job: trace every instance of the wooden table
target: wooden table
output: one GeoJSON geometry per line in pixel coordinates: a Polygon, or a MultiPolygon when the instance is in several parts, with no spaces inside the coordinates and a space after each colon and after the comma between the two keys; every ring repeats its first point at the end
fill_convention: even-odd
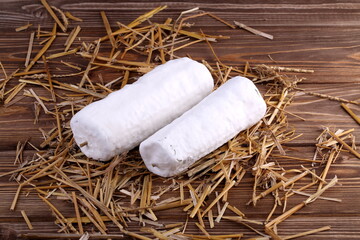
{"type": "MultiPolygon", "coordinates": [[[[307,78],[298,86],[306,90],[360,102],[360,4],[356,1],[327,1],[323,0],[309,1],[300,0],[288,1],[259,1],[245,0],[240,4],[235,1],[175,1],[171,0],[166,2],[168,8],[154,16],[151,21],[162,22],[168,17],[176,19],[180,12],[196,7],[214,14],[230,22],[234,20],[275,36],[273,40],[254,35],[244,30],[227,28],[223,24],[208,17],[203,17],[192,20],[197,29],[201,28],[205,33],[222,35],[232,37],[212,44],[218,56],[226,65],[243,66],[247,61],[252,66],[261,64],[304,69],[314,69],[314,73],[296,73],[297,76],[307,78]]],[[[342,199],[341,203],[319,200],[298,212],[279,226],[279,231],[284,235],[290,235],[329,225],[332,230],[319,233],[302,239],[359,239],[360,233],[360,160],[350,154],[346,154],[332,165],[328,178],[338,175],[340,184],[329,190],[325,196],[342,199]]],[[[334,129],[355,129],[353,135],[360,140],[360,127],[341,107],[339,102],[310,95],[299,92],[287,110],[302,117],[305,121],[293,117],[289,117],[291,123],[302,136],[285,146],[290,155],[312,158],[315,148],[316,138],[321,132],[323,127],[334,129]]],[[[20,0],[22,1],[8,0],[0,3],[0,60],[8,74],[23,66],[27,50],[30,32],[36,31],[38,23],[44,29],[50,30],[53,24],[53,20],[39,1],[20,0]],[[15,33],[15,28],[29,23],[34,25],[27,30],[15,33]]],[[[116,21],[128,23],[140,15],[162,4],[148,1],[76,1],[63,0],[50,2],[55,6],[84,20],[80,24],[82,30],[80,36],[82,41],[89,41],[106,34],[99,11],[105,10],[110,23],[116,29],[116,21]]],[[[33,99],[25,98],[10,107],[5,107],[0,102],[0,174],[16,168],[13,163],[17,143],[30,137],[33,144],[37,147],[43,140],[38,127],[46,129],[52,126],[51,118],[42,117],[38,124],[34,124],[33,99]]],[[[0,224],[10,226],[23,233],[29,232],[46,233],[55,232],[59,229],[54,223],[50,212],[40,199],[33,193],[26,197],[22,195],[15,211],[8,210],[18,185],[8,181],[8,177],[1,177],[0,182],[0,224]],[[20,209],[25,209],[35,229],[29,231],[20,213],[20,209]]],[[[230,193],[229,200],[245,213],[251,219],[263,220],[267,215],[272,205],[272,197],[268,196],[256,207],[244,205],[251,197],[252,178],[249,174],[241,184],[230,193]]],[[[243,226],[227,221],[223,221],[209,232],[213,234],[227,234],[243,232],[246,237],[256,236],[253,232],[243,226]]],[[[213,62],[214,58],[206,44],[204,43],[188,48],[183,54],[188,53],[195,59],[206,59],[213,62]]],[[[185,215],[180,212],[166,211],[159,216],[159,222],[170,223],[186,220],[185,215]]],[[[71,214],[72,208],[60,201],[58,206],[67,214],[71,214]]],[[[304,200],[304,196],[296,196],[288,203],[292,206],[304,200]]],[[[201,234],[194,224],[189,224],[188,233],[201,234]]],[[[63,47],[60,41],[54,43],[50,51],[54,52],[63,47]]],[[[282,166],[302,163],[283,159],[282,166]]],[[[114,72],[103,77],[115,78],[120,72],[114,72]]],[[[359,115],[359,106],[352,105],[353,110],[359,115]]],[[[132,230],[137,231],[138,227],[133,225],[132,230]]],[[[9,82],[9,88],[16,84],[9,82]]],[[[5,78],[0,70],[1,78],[5,78]]]]}

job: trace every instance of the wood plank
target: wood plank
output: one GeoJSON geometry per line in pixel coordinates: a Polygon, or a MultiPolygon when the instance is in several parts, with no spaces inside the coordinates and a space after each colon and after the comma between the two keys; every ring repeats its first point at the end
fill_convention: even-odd
{"type": "MultiPolygon", "coordinates": [[[[357,127],[356,123],[341,107],[339,102],[308,95],[298,91],[293,104],[286,110],[305,119],[304,121],[295,117],[289,116],[290,121],[296,128],[297,133],[303,133],[303,136],[291,142],[291,144],[301,144],[314,145],[317,137],[321,132],[323,127],[330,127],[333,129],[348,129],[357,127]]],[[[0,107],[0,150],[9,150],[14,148],[18,141],[23,141],[30,135],[33,143],[38,146],[43,140],[39,127],[46,130],[50,129],[55,125],[50,121],[55,119],[50,116],[42,113],[38,124],[34,124],[34,108],[32,102],[35,100],[27,97],[24,101],[10,108],[0,107]]],[[[352,83],[326,84],[319,84],[305,83],[298,86],[310,91],[351,100],[356,100],[360,99],[360,92],[352,83]]],[[[47,94],[46,90],[38,88],[35,90],[41,94],[47,94]]],[[[355,130],[354,135],[358,140],[360,137],[360,132],[355,130]]]]}
{"type": "MultiPolygon", "coordinates": [[[[300,77],[306,77],[307,81],[314,83],[340,82],[359,83],[359,59],[358,52],[360,45],[356,43],[357,37],[360,33],[360,29],[353,28],[350,36],[347,29],[343,27],[324,28],[322,27],[300,27],[288,30],[286,27],[269,27],[258,29],[273,34],[275,38],[270,45],[269,40],[258,37],[239,29],[233,30],[216,27],[201,26],[196,25],[195,31],[201,29],[205,32],[216,32],[217,34],[226,36],[231,35],[231,40],[219,40],[219,42],[213,44],[217,53],[224,63],[236,65],[242,65],[247,61],[252,65],[261,64],[278,65],[288,67],[311,69],[316,71],[312,74],[296,74],[300,77]]],[[[10,71],[20,66],[21,62],[25,60],[29,35],[29,32],[11,32],[5,31],[0,38],[0,56],[3,63],[10,71]],[[14,46],[14,52],[7,53],[7,48],[9,44],[14,46]],[[18,62],[19,65],[13,65],[7,66],[8,61],[14,62],[18,62]]],[[[194,57],[200,59],[202,58],[211,59],[211,54],[209,50],[203,51],[199,51],[199,46],[203,48],[207,45],[200,43],[185,49],[194,57]]],[[[86,26],[82,26],[82,30],[79,36],[85,41],[96,40],[90,35],[104,35],[106,34],[102,28],[94,28],[90,31],[86,26]]],[[[56,39],[48,55],[51,53],[61,52],[63,48],[63,43],[66,38],[65,36],[56,39]]],[[[36,44],[40,41],[35,39],[34,52],[38,51],[40,47],[36,44]]],[[[185,54],[185,50],[179,53],[185,54]]],[[[69,71],[67,67],[62,68],[69,71]]]]}
{"type": "MultiPolygon", "coordinates": [[[[220,3],[204,1],[195,2],[184,2],[171,0],[166,2],[171,11],[162,13],[158,16],[163,18],[172,17],[174,13],[178,13],[185,10],[200,6],[203,10],[212,11],[227,20],[232,20],[236,16],[238,21],[245,20],[255,26],[277,25],[278,26],[331,26],[356,25],[359,18],[356,10],[360,5],[355,1],[343,1],[335,3],[331,1],[318,1],[314,3],[307,3],[301,0],[295,1],[269,2],[265,3],[261,1],[243,1],[241,5],[234,1],[220,2],[220,3]],[[335,12],[337,16],[333,16],[335,12]]],[[[160,4],[146,1],[139,1],[135,3],[131,1],[126,1],[111,3],[88,2],[76,3],[68,0],[64,0],[53,4],[57,7],[66,11],[70,11],[76,16],[81,18],[93,26],[100,26],[100,14],[93,10],[100,7],[107,12],[111,21],[114,18],[133,19],[141,13],[156,7],[160,4]]],[[[36,23],[49,24],[50,17],[40,3],[36,3],[24,1],[18,2],[14,0],[8,0],[6,10],[3,15],[0,27],[7,28],[13,23],[12,20],[21,21],[26,24],[27,22],[36,20],[36,23]]]]}
{"type": "MultiPolygon", "coordinates": [[[[196,24],[191,30],[232,37],[212,44],[218,56],[225,64],[243,68],[247,61],[252,67],[260,64],[316,70],[313,74],[303,73],[286,73],[287,75],[307,78],[298,87],[314,92],[356,101],[360,101],[360,48],[359,37],[360,3],[355,0],[332,1],[328,0],[305,1],[301,0],[272,1],[254,0],[245,0],[240,4],[234,0],[224,2],[204,0],[198,2],[169,0],[167,10],[160,12],[152,18],[152,22],[163,22],[169,17],[176,19],[180,12],[196,7],[213,13],[229,22],[238,21],[274,36],[273,42],[239,29],[232,30],[221,23],[206,16],[192,20],[196,24]]],[[[304,208],[279,226],[279,235],[286,236],[325,226],[331,226],[331,230],[312,235],[310,239],[357,239],[360,234],[360,204],[360,160],[345,152],[330,168],[328,179],[336,175],[340,178],[340,184],[326,192],[324,196],[342,199],[341,204],[320,200],[304,208]]],[[[339,102],[308,95],[299,91],[294,98],[294,103],[286,110],[305,119],[305,121],[289,115],[289,123],[296,128],[296,132],[304,135],[283,146],[288,156],[312,159],[315,149],[316,138],[321,132],[323,127],[329,127],[334,130],[355,128],[353,134],[356,139],[360,139],[359,125],[342,109],[339,102]]],[[[9,74],[19,68],[23,69],[30,35],[40,23],[43,30],[52,30],[53,20],[39,1],[21,0],[7,0],[2,2],[0,18],[0,60],[9,74]],[[34,25],[22,32],[15,32],[15,28],[29,23],[34,25]]],[[[139,1],[122,1],[114,2],[94,0],[83,2],[75,2],[70,0],[48,1],[58,8],[70,12],[75,16],[83,19],[83,22],[71,22],[70,29],[80,25],[82,30],[72,46],[78,46],[82,41],[91,42],[106,34],[100,14],[100,10],[106,11],[106,15],[113,30],[117,28],[116,20],[126,24],[145,12],[159,6],[159,2],[139,1]]],[[[34,99],[27,97],[7,109],[0,102],[0,175],[17,167],[13,164],[17,143],[31,137],[30,141],[37,147],[43,140],[39,127],[47,130],[55,126],[55,118],[41,113],[39,123],[34,124],[34,99]]],[[[47,206],[32,192],[27,196],[23,191],[20,195],[19,202],[15,211],[9,209],[17,188],[16,182],[9,182],[7,176],[0,179],[0,226],[9,225],[21,233],[29,233],[28,228],[19,211],[25,209],[34,227],[33,233],[56,232],[59,228],[52,222],[55,220],[47,206]]],[[[251,199],[253,180],[249,168],[241,184],[232,189],[227,200],[253,220],[264,221],[272,206],[274,198],[269,195],[259,201],[256,207],[245,205],[251,199]]],[[[243,233],[247,237],[255,237],[254,232],[237,223],[223,220],[212,229],[208,228],[208,223],[205,219],[206,229],[211,234],[222,234],[243,233]]],[[[85,69],[88,61],[78,56],[67,56],[48,61],[50,72],[57,74],[67,74],[73,72],[68,66],[58,64],[62,59],[85,69]]],[[[190,54],[196,60],[206,59],[212,64],[215,59],[205,43],[199,43],[178,52],[181,57],[190,54]]],[[[186,215],[180,208],[157,212],[159,222],[165,224],[186,221],[186,215]]],[[[122,75],[122,71],[102,68],[91,73],[91,77],[94,82],[99,82],[99,73],[107,83],[122,75]]],[[[279,162],[282,167],[289,169],[303,165],[310,168],[310,163],[278,157],[270,157],[269,161],[279,162]]],[[[45,56],[63,51],[67,36],[58,36],[45,56]]],[[[53,203],[60,208],[66,217],[74,217],[73,206],[61,200],[52,199],[53,203]]],[[[195,224],[196,219],[190,219],[186,233],[202,234],[195,224]]],[[[287,210],[307,198],[303,196],[294,196],[289,201],[287,210]]],[[[53,79],[68,83],[80,82],[82,76],[53,79]]],[[[102,44],[100,55],[108,55],[112,49],[109,42],[102,44]]],[[[35,86],[30,86],[41,96],[50,96],[46,89],[35,86]]],[[[138,223],[134,222],[129,224],[128,230],[141,234],[138,223]]],[[[42,48],[35,36],[32,57],[42,48]]],[[[24,157],[30,159],[33,153],[27,145],[24,157]]],[[[299,187],[309,183],[309,177],[299,182],[299,187]]],[[[138,55],[130,53],[129,58],[136,60],[142,59],[138,55]]],[[[14,86],[19,82],[9,81],[6,90],[14,86]]],[[[108,232],[118,232],[117,228],[110,224],[108,232]]],[[[163,199],[176,196],[175,192],[163,195],[163,199]]],[[[37,63],[33,69],[44,68],[43,64],[37,63]]],[[[275,211],[275,217],[281,214],[280,208],[275,211]]],[[[352,106],[359,115],[360,107],[352,106]]],[[[263,86],[259,86],[263,94],[267,89],[263,86]]],[[[323,168],[316,168],[316,172],[320,174],[323,168]]],[[[55,90],[60,96],[66,92],[55,90]]],[[[166,182],[155,186],[168,186],[166,182]]],[[[313,188],[307,193],[313,193],[317,188],[313,188]]],[[[124,203],[128,205],[129,199],[124,199],[124,203]]],[[[195,181],[192,186],[196,186],[200,183],[195,181]]],[[[0,71],[0,80],[4,77],[0,71]]],[[[233,214],[227,210],[224,214],[233,214]]]]}

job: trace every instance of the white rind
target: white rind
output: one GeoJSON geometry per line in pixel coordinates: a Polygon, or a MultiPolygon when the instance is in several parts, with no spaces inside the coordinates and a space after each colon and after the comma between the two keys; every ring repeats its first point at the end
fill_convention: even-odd
{"type": "Polygon", "coordinates": [[[264,115],[266,111],[266,105],[261,95],[253,82],[246,78],[240,77],[236,77],[229,80],[224,84],[188,111],[168,125],[158,131],[140,144],[140,153],[148,169],[155,174],[165,177],[174,176],[184,171],[197,160],[221,146],[242,131],[252,126],[260,120],[264,115]]]}
{"type": "Polygon", "coordinates": [[[108,160],[114,156],[135,147],[142,141],[192,107],[199,102],[212,91],[213,85],[213,80],[211,75],[207,68],[202,64],[188,58],[172,60],[157,67],[137,80],[136,82],[130,85],[126,85],[123,89],[112,93],[102,100],[90,104],[74,115],[70,122],[71,127],[75,140],[78,145],[87,142],[85,146],[80,147],[82,151],[87,157],[103,161],[108,160]]]}

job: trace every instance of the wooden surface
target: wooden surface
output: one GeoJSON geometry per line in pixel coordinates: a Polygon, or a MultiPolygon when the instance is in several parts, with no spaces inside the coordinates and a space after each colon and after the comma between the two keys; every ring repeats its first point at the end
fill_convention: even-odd
{"type": "MultiPolygon", "coordinates": [[[[203,10],[211,12],[231,22],[235,20],[275,36],[273,41],[269,40],[238,29],[234,30],[224,27],[221,23],[205,17],[194,20],[197,29],[201,28],[205,33],[232,36],[227,40],[222,40],[212,45],[223,63],[235,66],[243,66],[246,61],[253,65],[262,63],[287,67],[312,69],[316,72],[312,74],[295,74],[307,79],[298,86],[309,91],[360,101],[360,2],[353,0],[346,1],[314,0],[273,1],[247,0],[240,4],[235,1],[220,2],[212,1],[170,1],[166,2],[169,8],[153,17],[152,22],[163,22],[167,17],[176,18],[180,12],[198,6],[203,10]]],[[[360,239],[360,160],[349,154],[334,164],[330,170],[329,178],[337,174],[341,184],[329,190],[325,196],[343,199],[340,203],[319,200],[303,209],[279,226],[282,235],[290,235],[327,225],[331,225],[331,230],[313,235],[302,239],[360,239]]],[[[306,119],[306,122],[290,116],[290,123],[295,126],[298,133],[304,133],[301,137],[286,145],[286,150],[290,155],[311,158],[315,149],[314,144],[323,127],[347,129],[355,128],[354,135],[359,142],[360,136],[360,126],[345,113],[338,102],[299,93],[288,110],[306,119]]],[[[0,4],[0,60],[9,73],[22,66],[26,54],[30,30],[16,33],[14,29],[27,23],[40,24],[45,29],[50,29],[53,21],[39,1],[11,0],[3,0],[0,4]]],[[[105,10],[110,22],[114,27],[116,21],[128,23],[140,15],[160,5],[151,1],[82,1],[58,0],[50,3],[83,19],[81,37],[81,41],[89,41],[106,34],[99,11],[105,10]]],[[[38,145],[42,140],[38,127],[49,128],[53,124],[45,116],[34,126],[33,99],[25,98],[20,102],[6,109],[0,102],[0,174],[15,168],[13,164],[17,142],[31,137],[31,142],[38,145]]],[[[256,208],[244,205],[251,197],[252,178],[249,174],[240,185],[231,191],[229,201],[243,211],[252,219],[263,220],[269,212],[273,199],[267,196],[256,208]]],[[[55,232],[59,229],[53,222],[53,218],[47,208],[35,194],[31,194],[27,197],[22,196],[17,209],[25,209],[35,228],[32,232],[55,232]]],[[[0,180],[0,224],[7,224],[22,232],[29,232],[21,216],[20,211],[10,211],[9,208],[17,186],[3,176],[0,180]]],[[[243,232],[247,237],[256,236],[248,229],[233,222],[223,221],[210,233],[236,233],[243,232]]],[[[186,50],[194,59],[215,60],[206,45],[202,43],[186,50]]],[[[186,217],[180,210],[162,211],[159,222],[167,223],[185,221],[186,217]]],[[[58,202],[64,211],[69,213],[73,210],[63,202],[58,202]]],[[[298,196],[291,199],[291,207],[305,198],[298,196]]],[[[50,51],[55,51],[63,47],[60,42],[55,42],[50,51]]],[[[188,229],[189,233],[200,233],[193,223],[188,229]]],[[[295,162],[282,159],[283,167],[295,162]]],[[[104,76],[115,78],[120,73],[114,72],[104,76]]],[[[135,225],[129,228],[134,230],[139,228],[135,225]]],[[[31,155],[30,149],[26,154],[31,155]]]]}

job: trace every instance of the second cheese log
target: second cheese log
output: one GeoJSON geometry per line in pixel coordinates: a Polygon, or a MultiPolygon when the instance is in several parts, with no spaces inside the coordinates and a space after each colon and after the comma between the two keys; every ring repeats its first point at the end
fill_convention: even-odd
{"type": "Polygon", "coordinates": [[[116,155],[133,148],[145,139],[161,128],[169,123],[199,102],[212,91],[214,85],[212,76],[206,67],[202,64],[188,58],[183,58],[172,60],[162,65],[158,66],[154,69],[140,78],[134,83],[126,86],[121,90],[111,93],[106,98],[90,104],[74,115],[70,122],[70,125],[76,142],[87,157],[102,161],[108,160],[116,155]]]}
{"type": "Polygon", "coordinates": [[[221,146],[242,131],[252,126],[256,123],[265,115],[266,109],[266,105],[261,95],[253,82],[246,78],[240,77],[236,77],[229,80],[191,109],[168,125],[158,131],[140,144],[140,153],[147,167],[151,172],[164,177],[168,177],[176,175],[184,171],[197,160],[221,146]]]}

